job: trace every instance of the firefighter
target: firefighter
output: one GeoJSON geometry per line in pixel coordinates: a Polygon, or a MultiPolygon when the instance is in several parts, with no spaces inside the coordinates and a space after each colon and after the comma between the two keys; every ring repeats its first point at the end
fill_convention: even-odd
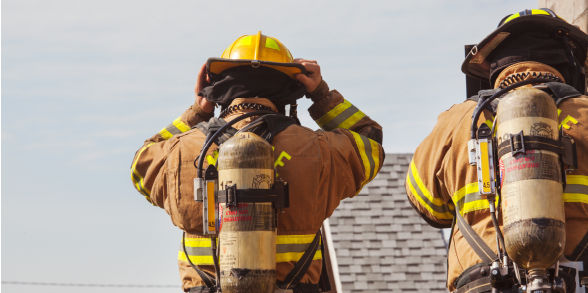
{"type": "MultiPolygon", "coordinates": [[[[289,207],[278,214],[276,267],[278,288],[289,290],[283,292],[319,292],[318,284],[322,268],[322,254],[320,250],[312,251],[310,264],[306,269],[296,267],[301,258],[314,241],[323,221],[331,215],[342,199],[355,196],[364,185],[374,178],[381,167],[384,159],[381,127],[348,101],[337,90],[331,90],[321,76],[320,67],[316,61],[293,58],[290,52],[278,39],[260,33],[240,37],[225,50],[220,58],[210,58],[200,72],[196,87],[196,101],[181,116],[146,141],[136,153],[131,166],[132,180],[135,187],[151,204],[161,207],[170,215],[173,224],[185,232],[185,249],[181,248],[177,257],[184,292],[209,292],[215,273],[211,251],[211,241],[202,234],[202,204],[194,200],[194,180],[197,176],[197,169],[194,163],[207,137],[221,126],[245,113],[262,109],[283,114],[289,104],[291,117],[281,116],[270,121],[266,130],[271,136],[270,142],[274,148],[275,160],[274,164],[278,178],[287,182],[289,187],[289,207]],[[322,129],[317,131],[301,126],[293,114],[295,101],[304,95],[314,101],[308,112],[322,129]],[[220,117],[214,117],[214,106],[221,106],[220,117]]],[[[215,164],[218,146],[230,135],[226,134],[219,138],[206,154],[204,169],[210,164],[215,164]]],[[[232,125],[237,129],[245,127],[256,117],[251,117],[232,125]]]]}
{"type": "MultiPolygon", "coordinates": [[[[409,168],[405,184],[408,198],[422,218],[436,228],[452,228],[448,251],[447,288],[455,292],[490,292],[491,288],[489,273],[490,262],[497,260],[497,234],[492,222],[489,202],[481,197],[478,186],[476,168],[468,164],[468,142],[470,138],[472,114],[479,98],[522,81],[539,78],[550,81],[551,94],[557,99],[559,127],[576,141],[577,169],[566,172],[566,184],[563,196],[565,215],[565,248],[563,253],[568,261],[583,261],[586,270],[588,254],[588,97],[584,95],[586,81],[584,71],[588,41],[588,36],[576,27],[569,24],[548,9],[532,9],[507,16],[499,24],[498,28],[471,50],[462,66],[462,71],[469,76],[488,81],[491,87],[440,114],[432,131],[417,148],[409,168]],[[490,250],[487,257],[480,257],[468,240],[474,234],[459,228],[459,214],[490,250]]],[[[494,121],[493,104],[483,111],[477,123],[478,128],[485,123],[491,128],[494,121]]],[[[501,229],[503,216],[498,195],[498,222],[501,229]]],[[[508,284],[498,292],[511,292],[508,284]]]]}

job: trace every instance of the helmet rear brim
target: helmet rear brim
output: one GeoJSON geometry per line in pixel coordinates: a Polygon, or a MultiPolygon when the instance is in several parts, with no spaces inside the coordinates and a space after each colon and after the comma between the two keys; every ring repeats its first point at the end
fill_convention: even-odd
{"type": "Polygon", "coordinates": [[[472,76],[483,79],[488,79],[490,74],[490,63],[487,57],[508,38],[529,31],[553,31],[554,37],[560,28],[564,34],[578,45],[585,51],[588,46],[588,36],[577,27],[557,18],[545,15],[530,15],[516,18],[504,24],[498,28],[470,50],[463,63],[461,68],[463,73],[472,76]]]}
{"type": "Polygon", "coordinates": [[[304,66],[300,64],[296,63],[284,63],[264,61],[258,60],[236,59],[214,58],[208,58],[206,65],[207,72],[215,74],[220,74],[226,70],[232,68],[240,66],[250,66],[254,68],[262,66],[274,69],[283,73],[294,79],[297,74],[306,74],[307,72],[304,66]]]}

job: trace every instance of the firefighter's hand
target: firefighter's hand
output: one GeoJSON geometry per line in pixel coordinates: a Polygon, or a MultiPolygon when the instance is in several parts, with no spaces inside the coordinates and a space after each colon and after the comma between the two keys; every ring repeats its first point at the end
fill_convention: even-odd
{"type": "Polygon", "coordinates": [[[294,63],[300,64],[304,66],[308,74],[299,74],[295,76],[297,80],[305,86],[307,93],[313,92],[318,86],[322,80],[321,72],[320,71],[320,67],[316,60],[309,60],[298,58],[293,60],[294,63]]]}
{"type": "Polygon", "coordinates": [[[199,108],[205,112],[210,113],[214,112],[215,103],[209,101],[205,98],[197,94],[201,92],[199,91],[210,84],[210,79],[206,71],[206,65],[203,65],[199,73],[195,88],[196,99],[196,103],[199,107],[199,108]]]}

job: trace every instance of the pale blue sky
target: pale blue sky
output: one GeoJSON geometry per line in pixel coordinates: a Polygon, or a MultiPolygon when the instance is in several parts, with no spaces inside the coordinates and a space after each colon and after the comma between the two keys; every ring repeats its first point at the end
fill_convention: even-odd
{"type": "MultiPolygon", "coordinates": [[[[464,44],[478,42],[493,29],[504,15],[527,8],[536,8],[537,1],[424,1],[201,1],[191,0],[157,1],[3,0],[2,5],[2,89],[1,265],[3,281],[144,284],[179,284],[176,261],[180,235],[163,210],[149,205],[132,187],[129,172],[132,157],[144,140],[169,123],[193,102],[193,87],[198,69],[208,57],[218,56],[239,35],[262,32],[280,39],[295,56],[319,60],[325,81],[384,127],[384,146],[387,153],[411,152],[431,129],[439,113],[465,98],[465,79],[460,70],[464,44]]],[[[180,292],[174,289],[133,289],[75,288],[2,285],[2,292],[180,292]]],[[[304,125],[316,128],[305,110],[310,104],[305,99],[298,108],[304,125]]]]}

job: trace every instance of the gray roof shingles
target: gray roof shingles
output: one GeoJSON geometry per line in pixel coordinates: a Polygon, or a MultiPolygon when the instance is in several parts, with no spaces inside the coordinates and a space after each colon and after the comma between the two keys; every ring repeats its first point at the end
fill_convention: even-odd
{"type": "Polygon", "coordinates": [[[331,232],[339,267],[339,274],[344,292],[448,292],[445,287],[446,265],[446,247],[441,231],[431,227],[414,211],[405,194],[404,182],[412,154],[387,154],[384,164],[379,174],[354,198],[343,200],[330,219],[331,232]]]}

